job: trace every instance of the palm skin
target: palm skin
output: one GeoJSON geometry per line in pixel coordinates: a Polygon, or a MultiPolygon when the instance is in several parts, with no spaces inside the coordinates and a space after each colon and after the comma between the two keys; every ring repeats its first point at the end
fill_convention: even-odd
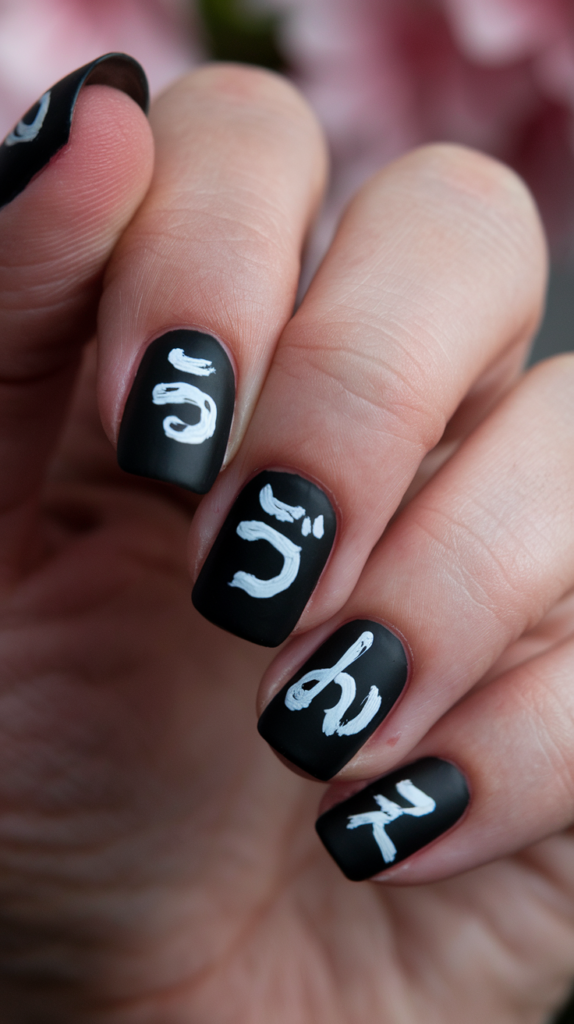
{"type": "Polygon", "coordinates": [[[571,835],[556,836],[515,857],[433,885],[406,888],[347,882],[328,858],[312,829],[320,793],[318,785],[290,773],[270,752],[255,730],[253,703],[257,683],[271,653],[223,634],[191,609],[185,554],[187,528],[194,504],[184,494],[121,474],[96,416],[90,356],[45,496],[36,558],[4,597],[2,621],[2,694],[0,706],[0,861],[2,873],[2,1022],[8,1024],[27,1021],[121,1024],[340,1024],[416,1024],[420,1022],[543,1022],[565,994],[573,956],[571,835]]]}

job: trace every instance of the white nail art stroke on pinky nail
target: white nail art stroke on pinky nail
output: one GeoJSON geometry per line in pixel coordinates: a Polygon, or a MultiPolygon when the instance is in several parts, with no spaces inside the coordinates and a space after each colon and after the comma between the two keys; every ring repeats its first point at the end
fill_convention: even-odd
{"type": "Polygon", "coordinates": [[[410,809],[402,807],[380,794],[374,795],[374,799],[381,810],[361,813],[349,816],[347,829],[354,829],[366,824],[372,826],[374,838],[382,854],[385,863],[391,863],[396,857],[396,848],[385,831],[385,826],[403,815],[419,817],[432,813],[436,807],[435,801],[412,783],[408,778],[395,784],[399,794],[413,805],[410,809]]]}

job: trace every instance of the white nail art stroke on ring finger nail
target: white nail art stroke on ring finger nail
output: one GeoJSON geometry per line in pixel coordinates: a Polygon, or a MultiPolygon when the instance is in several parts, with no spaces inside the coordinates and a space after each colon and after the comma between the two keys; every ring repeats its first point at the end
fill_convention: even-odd
{"type": "Polygon", "coordinates": [[[373,633],[365,630],[332,668],[312,670],[290,687],[285,696],[285,706],[292,711],[298,711],[309,707],[312,701],[332,682],[338,684],[342,690],[339,702],[334,706],[325,710],[322,730],[325,735],[354,735],[363,730],[377,713],[381,705],[381,697],[377,686],[372,685],[361,710],[353,719],[346,723],[342,723],[343,716],[354,701],[356,694],[356,683],[354,678],[344,670],[371,648],[374,640],[373,633]],[[305,685],[316,680],[316,685],[310,689],[304,689],[305,685]]]}

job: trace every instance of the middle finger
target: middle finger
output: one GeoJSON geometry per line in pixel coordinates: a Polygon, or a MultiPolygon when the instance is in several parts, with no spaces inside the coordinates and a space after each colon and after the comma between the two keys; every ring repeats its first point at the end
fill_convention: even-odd
{"type": "Polygon", "coordinates": [[[508,353],[514,351],[514,370],[536,324],[541,307],[545,278],[545,248],[537,214],[525,187],[511,172],[485,157],[451,146],[434,146],[413,153],[387,168],[365,187],[349,208],[329,253],[298,312],[284,332],[269,375],[240,452],[201,506],[192,526],[192,548],[198,565],[212,544],[194,589],[194,604],[209,620],[247,639],[272,647],[282,642],[295,627],[307,630],[335,614],[347,600],[371,551],[400,502],[425,454],[435,446],[468,391],[498,360],[508,373],[508,353]]]}

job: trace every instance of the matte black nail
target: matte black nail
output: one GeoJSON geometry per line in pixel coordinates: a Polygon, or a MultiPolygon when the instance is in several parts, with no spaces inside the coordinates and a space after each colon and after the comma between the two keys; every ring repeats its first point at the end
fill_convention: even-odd
{"type": "Polygon", "coordinates": [[[326,848],[346,876],[353,881],[365,880],[402,861],[446,832],[461,818],[470,799],[466,780],[460,771],[449,762],[434,758],[425,758],[384,776],[347,800],[330,809],[317,820],[316,829],[326,848]]]}
{"type": "Polygon", "coordinates": [[[336,517],[329,499],[318,486],[291,472],[264,471],[251,480],[239,495],[208,555],[194,588],[192,598],[195,606],[207,619],[226,630],[252,642],[272,647],[281,643],[292,631],[316,585],[330,553],[336,533],[336,517]]]}
{"type": "Polygon", "coordinates": [[[120,467],[128,472],[177,484],[201,495],[210,489],[218,474],[224,458],[233,415],[235,395],[234,371],[225,349],[213,336],[195,330],[179,329],[164,334],[151,343],[145,352],[126,403],[119,434],[117,455],[120,467]]]}
{"type": "Polygon", "coordinates": [[[274,749],[300,768],[322,781],[330,779],[353,757],[388,714],[403,690],[407,680],[408,662],[402,642],[381,624],[368,620],[355,620],[342,626],[319,648],[265,708],[258,722],[259,732],[274,749]]]}
{"type": "Polygon", "coordinates": [[[142,67],[133,58],[121,53],[111,53],[102,56],[68,75],[45,92],[23,117],[5,139],[0,147],[0,208],[12,201],[68,142],[75,105],[81,89],[88,84],[101,84],[111,86],[128,94],[147,113],[149,98],[147,79],[142,67]]]}

